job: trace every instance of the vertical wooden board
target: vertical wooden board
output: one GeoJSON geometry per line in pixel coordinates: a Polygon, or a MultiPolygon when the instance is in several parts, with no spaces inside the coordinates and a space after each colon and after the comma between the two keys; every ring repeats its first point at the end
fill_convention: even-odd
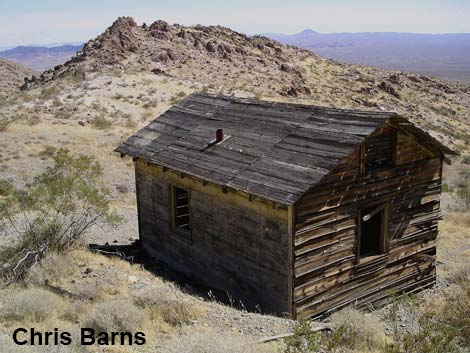
{"type": "Polygon", "coordinates": [[[142,220],[141,237],[144,248],[151,255],[165,262],[172,267],[210,287],[218,288],[231,293],[234,299],[239,299],[248,306],[258,304],[267,312],[291,315],[291,300],[289,292],[289,230],[287,209],[239,195],[215,186],[200,182],[186,176],[177,174],[159,167],[137,163],[139,198],[139,210],[142,220]],[[171,209],[170,184],[189,189],[191,193],[192,231],[192,241],[184,239],[171,229],[171,209]]]}

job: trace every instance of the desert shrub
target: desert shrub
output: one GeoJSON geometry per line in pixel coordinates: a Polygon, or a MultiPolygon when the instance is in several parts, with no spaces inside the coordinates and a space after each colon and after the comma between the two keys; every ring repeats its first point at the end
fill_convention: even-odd
{"type": "Polygon", "coordinates": [[[93,158],[82,155],[75,157],[67,150],[61,148],[53,156],[53,165],[49,167],[41,174],[35,177],[30,186],[21,190],[16,190],[0,200],[0,231],[5,234],[9,231],[15,236],[16,242],[9,242],[7,246],[0,249],[0,278],[9,283],[25,279],[33,267],[44,259],[47,254],[64,251],[74,246],[91,227],[101,222],[112,223],[119,221],[119,217],[110,210],[108,197],[110,192],[104,187],[101,178],[102,170],[100,165],[93,158]]]}
{"type": "Polygon", "coordinates": [[[73,261],[71,256],[67,255],[59,254],[55,253],[51,253],[42,261],[41,266],[36,267],[30,271],[30,283],[39,286],[43,286],[46,281],[47,280],[51,282],[56,282],[63,278],[73,276],[76,269],[73,261]]]}
{"type": "Polygon", "coordinates": [[[323,338],[321,333],[315,332],[313,330],[309,320],[306,318],[301,317],[296,323],[294,327],[293,336],[288,337],[284,340],[285,346],[284,353],[308,353],[317,351],[319,349],[321,340],[323,338]]]}
{"type": "Polygon", "coordinates": [[[37,115],[34,115],[30,117],[27,122],[29,126],[30,124],[31,126],[39,124],[41,122],[41,118],[37,115]]]}
{"type": "Polygon", "coordinates": [[[174,326],[189,323],[197,317],[196,312],[193,307],[189,302],[182,300],[175,300],[166,303],[157,307],[159,313],[160,312],[162,317],[164,321],[174,326]]]}
{"type": "Polygon", "coordinates": [[[177,103],[183,98],[187,95],[186,94],[184,91],[180,91],[170,98],[170,103],[173,105],[177,103]]]}
{"type": "Polygon", "coordinates": [[[158,106],[158,102],[155,100],[150,100],[150,101],[143,104],[142,106],[144,109],[148,109],[155,108],[158,106]]]}
{"type": "Polygon", "coordinates": [[[463,163],[468,165],[469,163],[470,165],[470,155],[466,155],[462,157],[462,161],[463,163]]]}
{"type": "Polygon", "coordinates": [[[4,320],[30,322],[40,322],[45,320],[52,315],[56,314],[60,309],[64,307],[64,303],[61,297],[43,289],[34,287],[31,287],[13,292],[7,291],[0,302],[0,317],[4,320]]]}
{"type": "Polygon", "coordinates": [[[58,119],[66,119],[70,118],[71,114],[71,112],[66,109],[56,109],[54,112],[54,117],[58,119]]]}
{"type": "Polygon", "coordinates": [[[38,155],[41,157],[51,157],[56,153],[57,149],[56,147],[49,145],[45,145],[41,151],[40,151],[38,155]]]}
{"type": "Polygon", "coordinates": [[[53,86],[46,87],[41,90],[40,94],[40,98],[44,99],[48,99],[55,95],[56,95],[59,93],[60,89],[57,85],[53,85],[53,86]]]}
{"type": "Polygon", "coordinates": [[[456,290],[447,295],[444,309],[441,315],[444,324],[447,329],[452,329],[455,331],[457,343],[466,348],[470,348],[470,277],[468,276],[470,272],[466,272],[467,277],[462,276],[459,280],[461,286],[456,290]]]}
{"type": "Polygon", "coordinates": [[[152,317],[162,317],[164,321],[173,326],[188,323],[197,318],[198,312],[190,302],[179,295],[175,291],[170,288],[158,287],[148,287],[133,294],[134,303],[139,307],[148,309],[152,317]]]}
{"type": "Polygon", "coordinates": [[[13,192],[15,188],[14,188],[13,184],[8,181],[9,180],[1,179],[0,182],[0,197],[2,196],[6,196],[13,192]]]}
{"type": "Polygon", "coordinates": [[[61,107],[62,105],[62,103],[57,97],[53,99],[52,104],[53,107],[61,107]]]}
{"type": "Polygon", "coordinates": [[[372,314],[366,314],[352,308],[347,308],[333,314],[330,319],[333,332],[331,336],[326,340],[325,345],[328,350],[332,350],[336,348],[342,347],[355,350],[376,350],[383,347],[386,341],[386,337],[384,327],[378,318],[372,314]]]}
{"type": "Polygon", "coordinates": [[[8,120],[4,119],[0,119],[0,132],[3,132],[7,130],[10,125],[11,122],[8,120]]]}
{"type": "Polygon", "coordinates": [[[388,344],[384,349],[384,353],[456,353],[461,352],[463,347],[468,347],[469,341],[467,338],[470,332],[469,326],[470,304],[470,289],[462,286],[461,290],[455,291],[447,295],[443,308],[434,306],[429,307],[421,305],[421,301],[414,298],[407,300],[404,308],[408,316],[413,317],[414,324],[405,326],[397,324],[396,317],[393,313],[396,312],[396,307],[401,304],[394,303],[391,307],[395,307],[389,316],[394,327],[392,334],[393,342],[388,344]]]}
{"type": "Polygon", "coordinates": [[[466,263],[459,264],[455,264],[453,265],[449,275],[449,280],[453,283],[463,284],[466,285],[466,282],[470,280],[470,263],[466,263]]]}
{"type": "Polygon", "coordinates": [[[442,323],[438,318],[435,313],[425,313],[419,317],[417,330],[404,330],[398,337],[394,336],[394,342],[386,346],[383,351],[385,353],[458,353],[460,351],[456,343],[456,331],[452,328],[442,323]]]}
{"type": "Polygon", "coordinates": [[[79,322],[80,318],[84,315],[89,311],[90,302],[85,300],[75,300],[71,302],[70,303],[70,304],[65,307],[60,316],[60,318],[70,322],[79,322]]]}
{"type": "Polygon", "coordinates": [[[100,116],[96,117],[92,120],[92,122],[93,126],[98,129],[102,130],[110,128],[112,125],[112,123],[108,120],[100,116]]]}
{"type": "Polygon", "coordinates": [[[143,311],[134,305],[131,301],[123,299],[96,303],[92,308],[85,316],[83,322],[83,327],[89,327],[99,331],[111,332],[112,331],[123,331],[133,332],[137,331],[142,324],[145,318],[143,311]]]}

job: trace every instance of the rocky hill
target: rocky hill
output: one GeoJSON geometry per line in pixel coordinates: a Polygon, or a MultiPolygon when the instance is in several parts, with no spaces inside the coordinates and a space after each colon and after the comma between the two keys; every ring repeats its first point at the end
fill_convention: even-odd
{"type": "Polygon", "coordinates": [[[24,78],[27,77],[31,78],[36,73],[32,70],[10,61],[2,59],[0,59],[0,96],[8,94],[17,91],[19,86],[24,83],[24,78]]]}
{"type": "Polygon", "coordinates": [[[43,73],[40,77],[28,83],[26,87],[47,83],[62,77],[77,77],[83,79],[93,74],[119,71],[123,73],[149,73],[200,84],[207,89],[281,100],[297,101],[308,104],[378,110],[392,110],[403,114],[428,129],[448,133],[451,125],[468,131],[470,110],[470,87],[460,84],[403,72],[396,72],[355,65],[344,64],[320,57],[306,50],[283,44],[261,36],[250,37],[221,26],[199,26],[185,27],[177,24],[171,25],[161,20],[139,26],[131,17],[120,17],[104,33],[86,43],[81,51],[69,61],[43,73]]]}

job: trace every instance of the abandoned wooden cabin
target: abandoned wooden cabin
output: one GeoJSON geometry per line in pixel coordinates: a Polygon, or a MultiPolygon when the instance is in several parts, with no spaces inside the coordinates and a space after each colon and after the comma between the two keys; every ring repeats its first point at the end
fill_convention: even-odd
{"type": "Polygon", "coordinates": [[[355,111],[261,101],[205,94],[192,94],[165,112],[118,147],[115,151],[134,157],[135,167],[139,230],[142,246],[148,254],[202,283],[228,292],[248,306],[259,305],[264,312],[282,314],[295,318],[300,311],[316,318],[349,304],[370,305],[383,303],[391,294],[415,291],[432,286],[435,282],[436,240],[443,161],[446,155],[455,153],[396,113],[355,111]]]}

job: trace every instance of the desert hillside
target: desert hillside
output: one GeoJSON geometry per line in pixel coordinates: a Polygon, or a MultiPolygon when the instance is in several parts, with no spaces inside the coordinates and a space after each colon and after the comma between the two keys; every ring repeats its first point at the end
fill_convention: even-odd
{"type": "MultiPolygon", "coordinates": [[[[398,111],[462,154],[445,168],[444,217],[439,247],[438,288],[425,292],[425,304],[409,309],[410,301],[403,302],[393,317],[387,310],[372,315],[350,314],[365,324],[354,327],[352,335],[367,335],[356,350],[338,343],[335,351],[381,351],[383,342],[394,339],[394,324],[414,331],[421,313],[434,308],[445,309],[446,298],[460,290],[456,278],[468,277],[469,231],[468,205],[460,193],[468,176],[470,129],[470,87],[413,74],[338,63],[315,55],[306,50],[282,44],[263,37],[250,37],[220,26],[201,26],[185,27],[160,20],[148,25],[139,25],[130,17],[118,19],[98,37],[89,41],[71,60],[29,80],[22,90],[0,87],[5,94],[0,96],[0,198],[12,189],[28,187],[35,176],[52,164],[51,156],[60,148],[95,158],[103,168],[103,180],[110,192],[111,205],[123,219],[119,225],[96,227],[88,233],[84,243],[126,244],[138,238],[133,161],[112,152],[118,144],[185,96],[195,91],[205,91],[266,99],[345,108],[398,111]],[[368,346],[369,334],[374,343],[368,346]]],[[[262,337],[292,332],[294,324],[290,321],[252,313],[214,303],[217,299],[188,286],[181,288],[122,260],[111,260],[81,249],[64,256],[54,256],[34,272],[27,288],[19,286],[0,293],[0,346],[5,343],[11,328],[24,323],[20,317],[23,308],[37,308],[27,314],[42,327],[66,326],[72,330],[88,320],[104,325],[114,317],[133,328],[137,326],[150,332],[152,342],[140,352],[278,352],[283,341],[259,345],[253,344],[262,337]],[[130,310],[123,313],[131,317],[130,321],[116,314],[123,305],[130,310]],[[46,278],[51,286],[64,290],[60,294],[43,285],[46,278]],[[154,290],[160,292],[159,299],[150,300],[154,290]],[[40,306],[29,298],[38,298],[44,305],[40,306]],[[100,308],[107,303],[100,316],[100,308]]],[[[334,321],[339,325],[349,317],[347,313],[334,321]]],[[[107,352],[140,351],[109,348],[107,352]]],[[[14,82],[21,86],[23,77],[14,82]]]]}
{"type": "Polygon", "coordinates": [[[202,26],[186,27],[178,25],[170,25],[160,20],[148,25],[138,26],[132,18],[119,18],[101,35],[85,44],[84,49],[68,62],[42,74],[37,83],[51,82],[66,76],[84,77],[88,81],[96,75],[105,73],[142,75],[152,73],[157,77],[166,77],[202,85],[206,88],[232,94],[247,94],[268,99],[288,100],[317,105],[393,111],[397,111],[428,129],[448,134],[455,128],[467,130],[469,125],[470,87],[414,74],[387,71],[354,65],[341,64],[318,56],[306,50],[281,44],[265,37],[251,37],[220,26],[202,26]]]}
{"type": "Polygon", "coordinates": [[[36,72],[30,69],[10,61],[4,59],[0,59],[0,99],[4,95],[18,91],[18,87],[22,85],[25,77],[31,78],[36,72]]]}

